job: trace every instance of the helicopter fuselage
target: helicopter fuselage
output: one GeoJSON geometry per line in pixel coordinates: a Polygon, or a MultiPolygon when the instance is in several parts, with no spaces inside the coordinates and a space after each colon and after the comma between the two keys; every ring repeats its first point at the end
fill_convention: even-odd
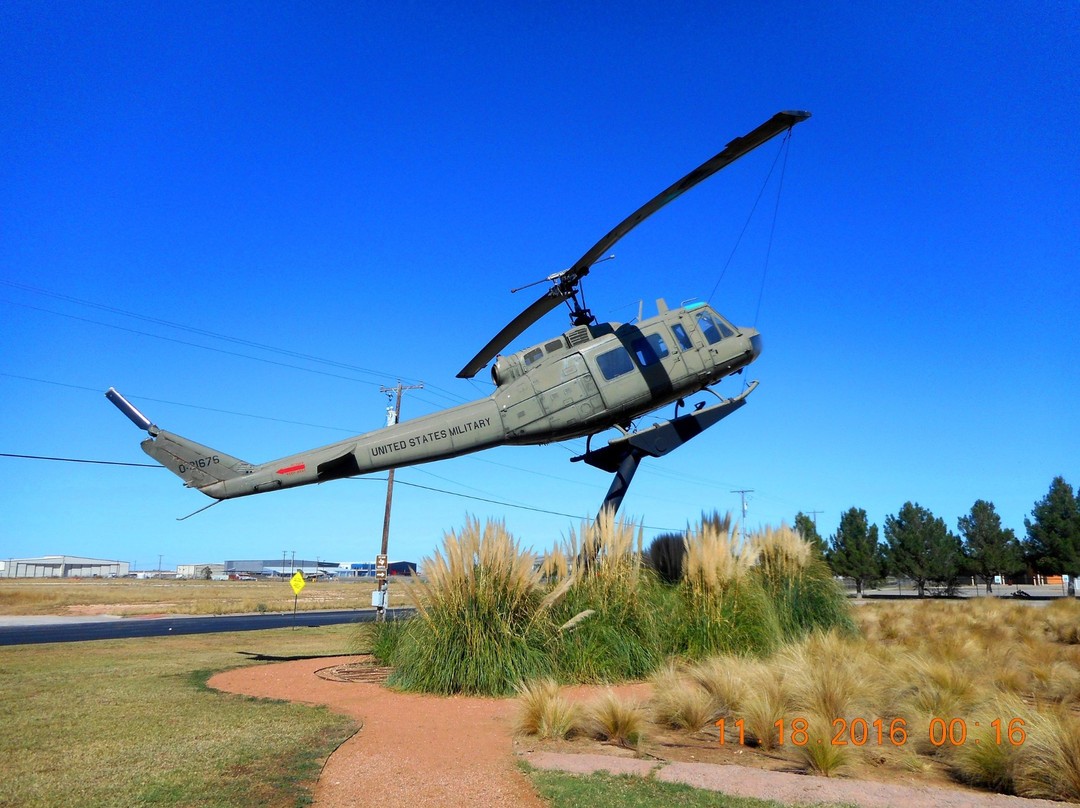
{"type": "Polygon", "coordinates": [[[636,418],[699,391],[746,366],[760,354],[760,337],[754,329],[733,327],[706,304],[697,303],[670,310],[660,299],[658,315],[635,324],[608,323],[578,326],[543,344],[497,358],[490,371],[497,389],[485,398],[264,464],[251,465],[150,425],[142,449],[186,480],[186,484],[216,499],[233,498],[456,457],[500,445],[544,444],[592,435],[616,427],[626,430],[636,418]]]}

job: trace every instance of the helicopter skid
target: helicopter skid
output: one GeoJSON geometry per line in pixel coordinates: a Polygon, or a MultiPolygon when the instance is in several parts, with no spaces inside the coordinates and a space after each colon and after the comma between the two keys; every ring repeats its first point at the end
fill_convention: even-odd
{"type": "Polygon", "coordinates": [[[592,466],[611,473],[618,473],[626,459],[632,455],[658,457],[666,455],[743,406],[747,397],[758,385],[756,379],[738,396],[684,415],[654,425],[644,430],[619,436],[613,439],[604,447],[573,458],[572,461],[583,461],[592,466]]]}

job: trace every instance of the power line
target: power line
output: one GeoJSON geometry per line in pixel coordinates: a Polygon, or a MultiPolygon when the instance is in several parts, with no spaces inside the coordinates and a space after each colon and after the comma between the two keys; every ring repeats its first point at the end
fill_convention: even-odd
{"type": "MultiPolygon", "coordinates": [[[[363,430],[302,422],[274,417],[240,412],[169,400],[161,399],[135,394],[129,398],[166,404],[211,412],[293,425],[338,431],[353,434],[362,434],[363,430]]],[[[73,389],[101,394],[101,389],[86,386],[60,382],[4,372],[0,371],[0,376],[73,389]]]]}
{"type": "MultiPolygon", "coordinates": [[[[585,519],[581,514],[570,514],[531,506],[521,505],[490,498],[475,496],[410,482],[398,479],[396,484],[465,499],[543,514],[574,519],[585,519]]],[[[0,453],[0,457],[76,463],[135,467],[161,469],[161,465],[73,458],[7,453],[0,453]]],[[[354,481],[388,482],[388,477],[362,476],[345,478],[354,481]]],[[[640,525],[642,529],[671,532],[678,532],[679,529],[646,525],[640,525]]]]}
{"type": "Polygon", "coordinates": [[[88,464],[137,467],[144,468],[165,468],[157,464],[134,463],[128,462],[85,459],[31,455],[8,453],[0,453],[0,457],[66,462],[88,464]]]}
{"type": "MultiPolygon", "coordinates": [[[[226,334],[219,333],[108,305],[12,281],[0,279],[1,284],[23,291],[45,296],[179,330],[300,359],[378,377],[390,377],[397,375],[352,364],[226,334]]],[[[467,400],[465,397],[444,388],[428,384],[429,388],[438,395],[459,403],[467,400]]],[[[3,301],[65,318],[73,316],[8,300],[3,301]]],[[[107,327],[120,328],[109,324],[84,318],[73,317],[79,320],[107,327]]],[[[182,344],[214,351],[221,350],[212,347],[178,341],[182,344]]],[[[250,358],[256,361],[267,361],[259,358],[232,352],[225,352],[239,357],[250,358]]],[[[125,329],[142,335],[154,337],[159,336],[132,329],[125,329]]],[[[280,363],[287,367],[297,367],[286,363],[280,363]]],[[[298,368],[312,372],[319,372],[310,369],[298,368]]],[[[374,384],[368,381],[349,379],[374,384]]]]}

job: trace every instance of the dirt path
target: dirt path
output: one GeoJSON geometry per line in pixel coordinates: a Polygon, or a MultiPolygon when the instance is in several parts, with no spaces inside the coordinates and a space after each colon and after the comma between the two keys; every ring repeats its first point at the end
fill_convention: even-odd
{"type": "MultiPolygon", "coordinates": [[[[378,684],[328,680],[316,674],[358,661],[356,656],[295,661],[233,670],[213,676],[208,685],[225,692],[323,705],[350,716],[363,726],[329,758],[315,791],[314,808],[360,808],[364,806],[430,808],[517,806],[540,808],[545,806],[516,766],[513,730],[514,700],[429,696],[391,692],[378,684]]],[[[1026,799],[948,788],[815,777],[736,765],[655,761],[596,754],[570,754],[526,749],[525,759],[537,767],[585,773],[598,770],[639,774],[729,793],[795,804],[842,802],[872,808],[901,805],[905,808],[1058,808],[1073,804],[1026,799]]],[[[571,688],[568,695],[582,699],[591,688],[571,688]]],[[[637,697],[642,685],[616,689],[637,697]]]]}
{"type": "Polygon", "coordinates": [[[226,692],[324,705],[354,718],[363,728],[332,755],[315,790],[314,808],[359,808],[363,806],[408,806],[414,808],[521,806],[525,808],[544,808],[525,776],[515,766],[513,752],[513,701],[507,700],[429,696],[395,693],[375,684],[329,681],[316,676],[315,671],[355,660],[347,658],[303,660],[233,670],[211,677],[209,686],[226,692]]]}

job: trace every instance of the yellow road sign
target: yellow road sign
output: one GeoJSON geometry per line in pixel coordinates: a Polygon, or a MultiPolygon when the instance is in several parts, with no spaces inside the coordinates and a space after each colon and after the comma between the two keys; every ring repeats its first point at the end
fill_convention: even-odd
{"type": "Polygon", "coordinates": [[[306,582],[303,575],[299,572],[296,572],[290,580],[290,584],[295,594],[298,595],[305,586],[306,582]]]}

